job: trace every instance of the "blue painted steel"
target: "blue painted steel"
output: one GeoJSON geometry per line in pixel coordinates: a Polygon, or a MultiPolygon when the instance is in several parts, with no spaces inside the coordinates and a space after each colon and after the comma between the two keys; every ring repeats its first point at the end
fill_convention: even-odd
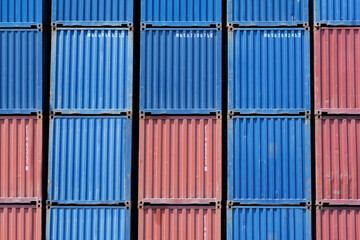
{"type": "Polygon", "coordinates": [[[58,25],[67,26],[117,26],[126,25],[130,26],[133,25],[133,10],[134,12],[133,0],[85,0],[52,0],[52,25],[54,26],[58,25]]]}
{"type": "Polygon", "coordinates": [[[131,174],[131,150],[132,128],[132,120],[125,117],[102,117],[98,116],[86,117],[78,117],[56,117],[50,121],[50,127],[48,181],[48,199],[51,203],[56,202],[60,204],[114,204],[123,203],[130,200],[131,174]]]}
{"type": "Polygon", "coordinates": [[[244,204],[293,204],[308,203],[311,199],[311,149],[310,120],[303,116],[263,116],[241,117],[237,116],[228,120],[228,200],[244,204]]]}
{"type": "Polygon", "coordinates": [[[242,26],[292,26],[308,24],[309,18],[309,0],[268,0],[264,1],[244,0],[227,0],[227,13],[228,23],[230,24],[242,26]]]}
{"type": "Polygon", "coordinates": [[[335,25],[346,25],[351,26],[355,25],[360,26],[360,0],[314,0],[314,22],[318,24],[335,25]]]}
{"type": "Polygon", "coordinates": [[[53,46],[52,44],[51,71],[51,84],[50,109],[55,112],[60,112],[66,114],[105,114],[103,113],[116,114],[132,110],[133,72],[133,32],[126,29],[103,29],[95,28],[89,29],[73,28],[69,29],[59,28],[52,32],[53,46]]]}
{"type": "Polygon", "coordinates": [[[130,210],[128,210],[124,207],[106,207],[100,206],[96,207],[86,206],[79,207],[61,206],[53,206],[47,210],[46,227],[46,239],[57,240],[75,240],[82,239],[121,240],[130,240],[130,210]]]}
{"type": "Polygon", "coordinates": [[[189,29],[185,28],[157,29],[146,29],[141,32],[140,86],[140,111],[156,114],[207,114],[213,112],[221,111],[221,49],[222,37],[220,29],[189,29]]]}
{"type": "Polygon", "coordinates": [[[255,207],[247,206],[238,206],[227,209],[227,240],[272,240],[312,240],[311,211],[305,207],[269,207],[259,206],[255,207]]]}
{"type": "Polygon", "coordinates": [[[0,27],[28,27],[35,26],[39,27],[42,23],[42,0],[0,0],[0,27]]]}
{"type": "Polygon", "coordinates": [[[258,28],[250,29],[236,29],[229,33],[228,62],[228,91],[229,95],[228,104],[228,110],[248,114],[257,113],[266,114],[279,114],[284,113],[297,114],[311,110],[310,93],[310,32],[303,29],[274,29],[258,28]]]}
{"type": "Polygon", "coordinates": [[[42,109],[42,31],[35,29],[0,29],[0,110],[0,114],[22,114],[39,113],[42,109]]]}
{"type": "Polygon", "coordinates": [[[163,26],[205,26],[216,25],[220,26],[222,21],[222,0],[165,0],[161,1],[157,0],[141,0],[141,21],[142,25],[163,26]]]}

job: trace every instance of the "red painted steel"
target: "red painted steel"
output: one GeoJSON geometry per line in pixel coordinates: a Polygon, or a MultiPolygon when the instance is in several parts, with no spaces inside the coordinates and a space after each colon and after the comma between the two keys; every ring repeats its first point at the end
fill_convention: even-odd
{"type": "Polygon", "coordinates": [[[316,240],[360,240],[360,207],[325,207],[327,208],[318,209],[316,212],[317,216],[316,221],[317,222],[316,229],[316,240]]]}
{"type": "Polygon", "coordinates": [[[315,31],[315,92],[315,111],[326,112],[334,114],[360,114],[360,28],[356,27],[328,28],[324,27],[315,31]]]}
{"type": "Polygon", "coordinates": [[[179,207],[146,207],[143,209],[139,209],[139,219],[138,240],[153,240],[157,239],[176,240],[200,240],[198,239],[207,240],[221,240],[221,210],[214,207],[194,206],[183,206],[179,207]]]}
{"type": "Polygon", "coordinates": [[[0,240],[41,240],[41,208],[36,206],[26,205],[0,205],[0,240]]]}
{"type": "Polygon", "coordinates": [[[201,116],[185,117],[152,116],[140,120],[139,181],[139,203],[147,202],[161,204],[194,204],[203,203],[216,202],[221,201],[221,119],[209,116],[205,117],[201,116]]]}
{"type": "Polygon", "coordinates": [[[42,121],[39,117],[33,116],[1,116],[0,119],[0,202],[5,203],[23,203],[36,201],[40,201],[42,197],[41,185],[42,167],[42,121]]]}
{"type": "Polygon", "coordinates": [[[360,117],[323,116],[321,119],[316,119],[316,134],[315,146],[316,150],[316,196],[318,204],[327,203],[336,205],[339,204],[360,205],[360,117]]]}

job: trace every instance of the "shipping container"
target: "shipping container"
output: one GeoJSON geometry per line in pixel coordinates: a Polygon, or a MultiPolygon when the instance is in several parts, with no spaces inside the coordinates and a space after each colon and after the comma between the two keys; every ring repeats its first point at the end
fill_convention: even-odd
{"type": "Polygon", "coordinates": [[[360,117],[330,116],[323,116],[316,120],[315,132],[316,136],[315,144],[316,158],[316,198],[319,204],[327,203],[330,204],[339,204],[360,205],[360,121],[360,117]]]}
{"type": "Polygon", "coordinates": [[[42,118],[35,116],[0,116],[0,203],[24,203],[37,202],[42,199],[42,118]]]}
{"type": "Polygon", "coordinates": [[[35,29],[0,29],[0,103],[0,114],[22,114],[39,113],[42,109],[42,31],[35,29]]]}
{"type": "Polygon", "coordinates": [[[316,30],[314,35],[315,57],[315,109],[318,113],[325,112],[332,114],[360,114],[360,75],[357,73],[360,68],[360,27],[354,28],[345,27],[337,28],[322,28],[316,30]]]}
{"type": "Polygon", "coordinates": [[[293,204],[308,203],[311,199],[311,148],[310,119],[304,116],[257,116],[241,117],[237,116],[228,120],[228,200],[244,204],[293,204]]]}
{"type": "Polygon", "coordinates": [[[132,120],[125,117],[99,117],[101,116],[81,117],[56,117],[50,120],[49,147],[48,190],[48,199],[50,203],[69,204],[120,204],[130,200],[131,170],[132,120]]]}
{"type": "Polygon", "coordinates": [[[151,25],[154,26],[208,26],[215,25],[220,27],[222,20],[222,0],[205,0],[207,1],[191,0],[184,1],[178,0],[166,0],[162,1],[156,0],[141,0],[141,22],[143,26],[151,25]]]}
{"type": "Polygon", "coordinates": [[[85,0],[52,0],[52,25],[55,26],[59,25],[62,26],[122,26],[126,25],[131,26],[133,25],[133,13],[134,11],[133,0],[85,0]]]}
{"type": "Polygon", "coordinates": [[[222,61],[221,57],[222,45],[222,35],[220,29],[183,28],[159,29],[144,28],[141,32],[141,37],[140,78],[140,111],[156,114],[207,114],[221,110],[221,69],[222,61]]]}
{"type": "Polygon", "coordinates": [[[217,209],[213,206],[168,206],[154,207],[146,206],[143,208],[139,209],[139,217],[138,240],[160,239],[177,240],[197,240],[201,239],[208,240],[221,240],[221,210],[217,209]]]}
{"type": "Polygon", "coordinates": [[[356,240],[360,239],[360,207],[322,207],[316,210],[316,240],[356,240]]]}
{"type": "Polygon", "coordinates": [[[314,0],[314,21],[316,26],[323,25],[360,25],[360,0],[314,0]]]}
{"type": "Polygon", "coordinates": [[[85,206],[78,207],[70,206],[51,206],[53,207],[48,207],[46,225],[46,239],[57,240],[67,240],[90,239],[113,240],[113,239],[120,240],[130,240],[130,210],[124,207],[85,206]]]}
{"type": "Polygon", "coordinates": [[[284,113],[295,114],[308,112],[311,110],[310,95],[310,32],[304,29],[296,28],[279,29],[261,28],[249,28],[245,29],[234,29],[228,33],[228,94],[228,110],[248,114],[256,113],[267,114],[279,114],[284,113]]]}
{"type": "Polygon", "coordinates": [[[312,240],[311,219],[311,210],[305,207],[301,207],[279,206],[275,207],[263,206],[233,206],[227,209],[227,240],[273,240],[312,240]]]}
{"type": "Polygon", "coordinates": [[[42,0],[0,0],[0,27],[7,27],[11,28],[20,27],[41,27],[42,23],[42,0]]]}
{"type": "Polygon", "coordinates": [[[41,207],[34,205],[0,205],[0,240],[42,240],[41,229],[41,207]]]}
{"type": "Polygon", "coordinates": [[[105,29],[95,28],[57,28],[52,34],[51,81],[51,97],[50,107],[52,111],[67,114],[116,114],[132,110],[133,56],[133,32],[126,29],[119,29],[109,28],[105,29]]]}
{"type": "Polygon", "coordinates": [[[139,172],[139,194],[138,198],[140,203],[171,204],[202,204],[221,201],[221,178],[222,174],[221,159],[221,120],[214,116],[180,116],[176,117],[162,116],[148,116],[144,119],[140,119],[139,172]]]}
{"type": "Polygon", "coordinates": [[[293,26],[300,25],[309,26],[309,0],[268,0],[264,1],[242,0],[227,0],[227,20],[230,25],[245,26],[293,26]]]}

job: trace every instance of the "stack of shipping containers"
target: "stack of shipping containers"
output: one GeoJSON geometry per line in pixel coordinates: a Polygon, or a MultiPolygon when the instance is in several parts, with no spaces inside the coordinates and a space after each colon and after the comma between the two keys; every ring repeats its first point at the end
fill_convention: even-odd
{"type": "Polygon", "coordinates": [[[42,0],[33,0],[6,1],[0,1],[0,105],[0,239],[22,239],[41,240],[41,222],[42,186],[41,182],[42,164],[42,35],[42,0]]]}
{"type": "Polygon", "coordinates": [[[139,179],[138,206],[139,212],[138,238],[142,240],[149,239],[209,239],[216,240],[221,238],[221,186],[222,182],[221,153],[221,71],[222,61],[221,57],[222,45],[221,14],[222,5],[221,0],[195,1],[168,0],[164,1],[144,0],[141,3],[140,63],[140,100],[139,179]]]}
{"type": "Polygon", "coordinates": [[[227,6],[228,36],[228,164],[227,239],[311,239],[311,151],[310,118],[311,105],[310,92],[310,53],[309,2],[305,0],[272,1],[229,0],[227,6]]]}
{"type": "Polygon", "coordinates": [[[52,25],[51,75],[49,149],[46,234],[46,239],[130,239],[131,175],[132,105],[133,67],[133,0],[114,1],[52,0],[52,25]]]}
{"type": "Polygon", "coordinates": [[[359,239],[360,210],[360,156],[359,152],[360,142],[360,77],[359,73],[360,65],[360,1],[354,0],[345,0],[323,1],[315,0],[314,5],[314,22],[315,92],[315,109],[317,116],[315,122],[316,181],[316,199],[317,239],[359,239]]]}

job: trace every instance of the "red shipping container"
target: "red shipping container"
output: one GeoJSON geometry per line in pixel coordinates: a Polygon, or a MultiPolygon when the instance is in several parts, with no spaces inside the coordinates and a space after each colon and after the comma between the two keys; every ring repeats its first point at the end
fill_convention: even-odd
{"type": "Polygon", "coordinates": [[[5,203],[23,203],[36,201],[37,202],[41,201],[42,193],[41,189],[42,173],[42,118],[35,116],[1,116],[0,119],[0,202],[5,203]]]}
{"type": "Polygon", "coordinates": [[[322,116],[320,119],[316,119],[316,138],[315,142],[316,154],[316,192],[317,204],[321,204],[325,203],[337,205],[345,204],[354,205],[360,205],[360,117],[349,117],[327,116],[322,116]]]}
{"type": "Polygon", "coordinates": [[[141,205],[146,202],[160,204],[196,204],[222,201],[221,200],[221,120],[214,116],[171,117],[165,116],[151,116],[140,120],[139,180],[139,201],[141,205]]]}
{"type": "Polygon", "coordinates": [[[0,240],[41,240],[41,208],[36,206],[28,205],[0,205],[0,240]]]}
{"type": "Polygon", "coordinates": [[[316,230],[316,240],[360,240],[360,207],[324,207],[326,208],[317,209],[316,215],[317,213],[316,223],[317,221],[316,230]]]}
{"type": "Polygon", "coordinates": [[[331,28],[323,27],[315,31],[315,92],[315,110],[318,112],[325,112],[333,114],[360,114],[360,108],[360,27],[351,27],[331,28]]]}
{"type": "Polygon", "coordinates": [[[206,240],[221,240],[221,210],[211,206],[193,206],[169,207],[171,206],[163,207],[152,207],[146,206],[143,208],[139,209],[139,221],[138,240],[153,240],[157,239],[178,240],[197,240],[201,239],[206,240]]]}

